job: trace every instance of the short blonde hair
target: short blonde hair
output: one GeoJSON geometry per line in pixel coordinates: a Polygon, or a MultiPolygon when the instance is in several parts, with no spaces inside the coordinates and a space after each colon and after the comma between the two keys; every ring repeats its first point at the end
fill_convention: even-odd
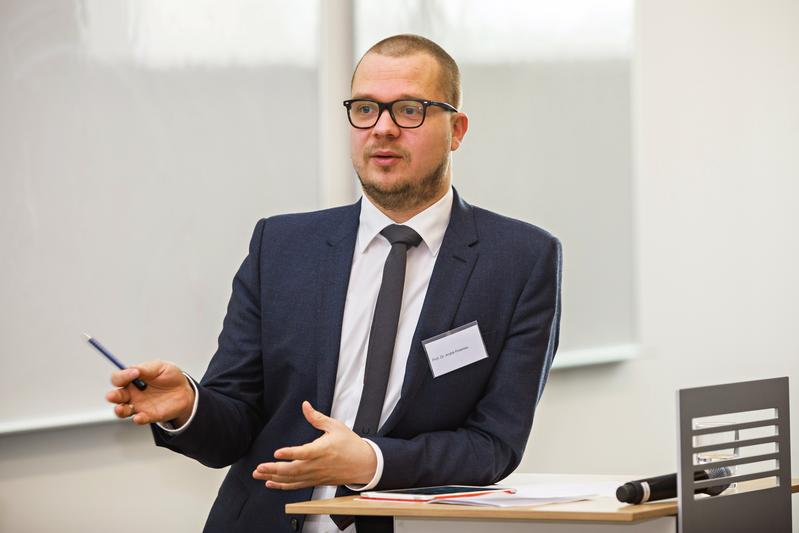
{"type": "Polygon", "coordinates": [[[440,70],[439,74],[441,87],[448,103],[460,110],[462,94],[459,68],[454,59],[442,48],[434,42],[422,36],[411,34],[399,34],[380,41],[367,50],[359,61],[354,70],[351,85],[354,80],[358,67],[365,56],[371,53],[392,57],[402,57],[420,53],[425,53],[433,57],[439,65],[440,70]]]}

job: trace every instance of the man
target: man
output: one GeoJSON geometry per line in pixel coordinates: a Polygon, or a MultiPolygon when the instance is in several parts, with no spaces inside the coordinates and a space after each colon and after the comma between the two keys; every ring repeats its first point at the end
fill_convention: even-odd
{"type": "MultiPolygon", "coordinates": [[[[152,426],[156,442],[215,468],[232,465],[209,515],[205,531],[333,531],[350,526],[347,518],[284,516],[285,503],[335,496],[337,486],[357,490],[449,484],[491,484],[510,474],[521,460],[539,399],[557,347],[559,319],[560,247],[556,239],[538,228],[467,205],[452,188],[451,152],[459,147],[469,126],[467,116],[460,111],[460,83],[457,65],[439,46],[420,36],[400,35],[379,42],[363,56],[352,78],[352,99],[345,102],[351,127],[351,157],[365,195],[356,205],[261,220],[256,226],[247,257],[236,276],[217,352],[200,384],[187,379],[174,365],[156,360],[113,374],[115,389],[106,395],[118,416],[152,426]],[[428,340],[447,332],[458,347],[445,354],[447,369],[428,340]],[[150,384],[144,392],[129,385],[138,376],[150,384]]],[[[358,531],[385,531],[385,520],[357,523],[358,531]]]]}

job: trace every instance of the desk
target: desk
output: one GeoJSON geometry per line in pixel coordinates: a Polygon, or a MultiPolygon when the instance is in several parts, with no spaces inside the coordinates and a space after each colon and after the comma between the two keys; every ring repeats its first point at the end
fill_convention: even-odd
{"type": "MultiPolygon", "coordinates": [[[[618,502],[612,492],[605,491],[598,497],[591,500],[533,507],[491,508],[436,504],[364,501],[355,496],[290,504],[285,507],[288,514],[330,514],[376,516],[393,516],[395,533],[482,533],[489,531],[508,533],[583,533],[587,531],[599,533],[674,533],[677,529],[677,501],[673,500],[636,505],[629,505],[618,502]]],[[[544,483],[601,483],[610,488],[641,476],[594,476],[539,474],[514,474],[501,483],[508,486],[544,483]]],[[[799,478],[792,481],[793,493],[799,492],[799,478]]]]}

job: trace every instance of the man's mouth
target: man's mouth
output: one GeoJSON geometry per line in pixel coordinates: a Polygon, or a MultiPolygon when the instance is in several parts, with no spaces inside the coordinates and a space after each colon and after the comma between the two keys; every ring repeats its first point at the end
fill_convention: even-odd
{"type": "Polygon", "coordinates": [[[396,152],[388,150],[378,150],[371,153],[370,158],[373,161],[379,166],[390,166],[395,164],[399,162],[402,158],[400,154],[396,152]]]}

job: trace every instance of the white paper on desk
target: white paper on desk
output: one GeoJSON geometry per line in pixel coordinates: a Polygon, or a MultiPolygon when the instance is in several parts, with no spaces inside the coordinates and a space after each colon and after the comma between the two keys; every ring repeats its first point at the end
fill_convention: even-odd
{"type": "Polygon", "coordinates": [[[550,498],[579,497],[584,500],[586,496],[595,496],[601,493],[600,487],[604,484],[590,483],[553,483],[551,484],[539,484],[523,485],[517,486],[515,496],[530,498],[550,498]]]}
{"type": "Polygon", "coordinates": [[[489,494],[464,498],[451,498],[429,503],[438,503],[495,507],[539,506],[557,503],[565,503],[589,499],[597,496],[598,492],[591,489],[591,485],[567,484],[541,484],[537,485],[518,486],[515,494],[503,493],[489,494]]]}

